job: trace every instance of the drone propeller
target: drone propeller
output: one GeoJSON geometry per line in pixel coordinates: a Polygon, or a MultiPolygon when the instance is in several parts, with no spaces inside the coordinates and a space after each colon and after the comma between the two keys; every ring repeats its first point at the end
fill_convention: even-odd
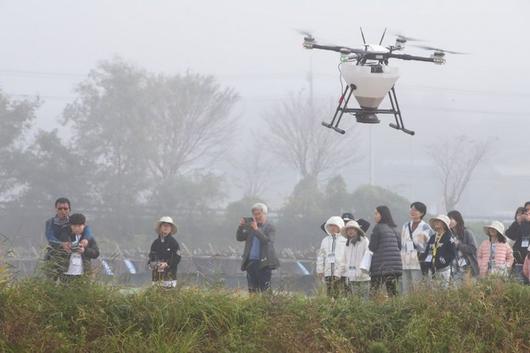
{"type": "Polygon", "coordinates": [[[395,33],[397,40],[404,41],[402,42],[415,41],[423,41],[420,39],[407,36],[404,35],[399,33],[395,33]]]}
{"type": "Polygon", "coordinates": [[[298,29],[294,29],[296,32],[307,37],[313,37],[311,32],[306,30],[298,29]]]}
{"type": "Polygon", "coordinates": [[[465,55],[468,53],[463,52],[459,52],[438,48],[428,46],[418,45],[413,45],[416,47],[427,50],[433,51],[437,53],[446,54],[444,53],[461,55],[465,55]]]}

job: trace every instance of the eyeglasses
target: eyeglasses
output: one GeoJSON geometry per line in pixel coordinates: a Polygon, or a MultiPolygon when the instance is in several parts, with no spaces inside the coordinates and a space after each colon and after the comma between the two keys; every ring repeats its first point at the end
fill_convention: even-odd
{"type": "Polygon", "coordinates": [[[65,210],[65,211],[70,209],[67,207],[59,207],[56,209],[61,210],[65,210]]]}

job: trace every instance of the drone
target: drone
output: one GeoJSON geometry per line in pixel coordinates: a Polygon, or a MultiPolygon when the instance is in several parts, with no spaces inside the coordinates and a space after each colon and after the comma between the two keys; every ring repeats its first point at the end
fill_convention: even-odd
{"type": "Polygon", "coordinates": [[[381,122],[376,114],[390,114],[394,116],[395,122],[388,125],[409,135],[415,135],[414,131],[405,128],[395,89],[395,83],[400,77],[398,68],[389,65],[390,59],[395,59],[411,61],[429,62],[440,65],[445,64],[445,54],[465,54],[459,52],[426,46],[416,45],[414,46],[433,52],[430,56],[418,56],[402,53],[408,41],[421,41],[398,33],[394,45],[384,46],[382,44],[387,30],[385,29],[378,44],[367,44],[362,28],[360,28],[364,48],[353,48],[342,46],[319,44],[310,32],[299,31],[304,37],[303,47],[307,49],[317,49],[338,52],[340,56],[339,70],[341,77],[341,85],[343,79],[347,85],[342,92],[335,112],[330,122],[322,122],[322,125],[341,134],[346,132],[338,126],[346,112],[355,116],[357,122],[367,124],[377,124],[381,122]],[[387,94],[390,101],[391,109],[384,109],[378,108],[387,94]],[[359,108],[348,108],[352,94],[358,102],[359,108]]]}

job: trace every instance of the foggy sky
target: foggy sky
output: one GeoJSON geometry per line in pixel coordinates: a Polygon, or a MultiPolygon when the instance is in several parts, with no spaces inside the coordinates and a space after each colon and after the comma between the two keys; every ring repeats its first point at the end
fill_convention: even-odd
{"type": "MultiPolygon", "coordinates": [[[[530,197],[530,177],[528,125],[530,91],[527,86],[530,76],[528,41],[526,19],[530,6],[528,0],[488,1],[431,1],[415,0],[393,1],[212,1],[190,0],[164,1],[0,1],[0,89],[16,98],[39,94],[45,103],[39,111],[39,126],[47,131],[57,127],[55,121],[66,104],[75,98],[73,88],[100,61],[117,56],[154,72],[179,73],[189,69],[198,73],[215,75],[223,85],[234,87],[243,98],[235,111],[241,118],[241,130],[263,126],[263,112],[292,93],[308,88],[307,71],[313,69],[315,98],[333,104],[339,95],[338,54],[303,50],[301,37],[292,29],[299,28],[313,31],[317,38],[353,47],[361,45],[359,26],[363,26],[368,42],[378,42],[384,28],[425,40],[423,44],[470,53],[462,56],[448,56],[446,66],[414,62],[392,62],[400,67],[402,75],[396,87],[406,126],[416,131],[416,136],[411,137],[388,127],[389,118],[372,128],[376,183],[393,189],[410,199],[427,199],[430,206],[436,206],[439,196],[434,172],[425,153],[425,146],[448,134],[454,136],[465,134],[474,138],[496,138],[495,152],[480,169],[460,207],[469,212],[481,215],[490,207],[498,211],[510,210],[530,197]],[[522,192],[514,194],[512,174],[518,173],[522,192]],[[507,182],[492,189],[501,173],[507,182]],[[521,163],[527,166],[516,170],[521,163]]],[[[268,199],[278,207],[296,181],[295,173],[285,173],[284,168],[274,178],[276,187],[269,189],[268,199]]],[[[368,181],[367,158],[342,172],[351,188],[368,181]]],[[[349,122],[348,126],[356,126],[362,138],[351,146],[366,154],[369,126],[358,126],[349,122]]],[[[429,53],[410,47],[408,53],[428,55],[429,53]]],[[[239,190],[233,188],[231,197],[236,198],[239,190]]],[[[393,37],[389,34],[385,43],[393,43],[393,37]]]]}

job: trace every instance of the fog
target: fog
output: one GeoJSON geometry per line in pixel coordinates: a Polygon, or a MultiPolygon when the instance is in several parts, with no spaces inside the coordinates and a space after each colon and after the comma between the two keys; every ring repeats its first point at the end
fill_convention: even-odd
{"type": "MultiPolygon", "coordinates": [[[[441,189],[435,166],[426,151],[428,146],[447,137],[467,136],[471,139],[495,141],[492,150],[477,168],[457,207],[471,218],[501,218],[508,221],[517,206],[530,198],[530,166],[527,161],[530,144],[528,134],[530,66],[525,62],[529,54],[526,22],[530,4],[527,0],[487,1],[419,1],[280,1],[252,2],[239,0],[227,1],[0,1],[0,89],[8,96],[18,100],[39,95],[43,105],[38,109],[36,127],[49,131],[59,129],[60,136],[66,140],[71,136],[70,127],[61,123],[64,107],[78,97],[74,89],[99,62],[117,57],[153,73],[176,74],[190,72],[214,76],[223,87],[231,87],[241,96],[232,113],[238,120],[236,137],[228,142],[231,157],[209,166],[209,170],[226,178],[221,207],[244,196],[241,188],[233,181],[239,174],[227,160],[253,158],[247,145],[255,136],[266,139],[264,115],[291,95],[309,90],[308,72],[312,72],[314,100],[330,107],[335,105],[340,93],[337,53],[302,49],[303,38],[294,29],[311,30],[319,40],[361,48],[359,26],[363,27],[368,42],[378,42],[385,27],[389,30],[385,43],[394,43],[393,32],[423,39],[423,44],[469,53],[465,55],[447,55],[447,64],[442,66],[416,62],[391,62],[402,71],[396,88],[406,127],[417,132],[413,137],[389,128],[390,117],[381,116],[383,122],[377,126],[357,125],[350,117],[345,124],[356,139],[340,153],[349,154],[350,150],[365,156],[361,161],[342,168],[331,168],[320,175],[322,185],[333,175],[342,174],[350,191],[370,182],[370,130],[372,135],[372,183],[396,192],[411,201],[424,200],[432,213],[443,210],[441,189]]],[[[262,196],[276,211],[284,205],[301,175],[270,155],[272,167],[262,196]]],[[[425,55],[430,53],[409,46],[407,53],[425,55]]],[[[347,138],[329,131],[336,139],[347,138]]]]}

